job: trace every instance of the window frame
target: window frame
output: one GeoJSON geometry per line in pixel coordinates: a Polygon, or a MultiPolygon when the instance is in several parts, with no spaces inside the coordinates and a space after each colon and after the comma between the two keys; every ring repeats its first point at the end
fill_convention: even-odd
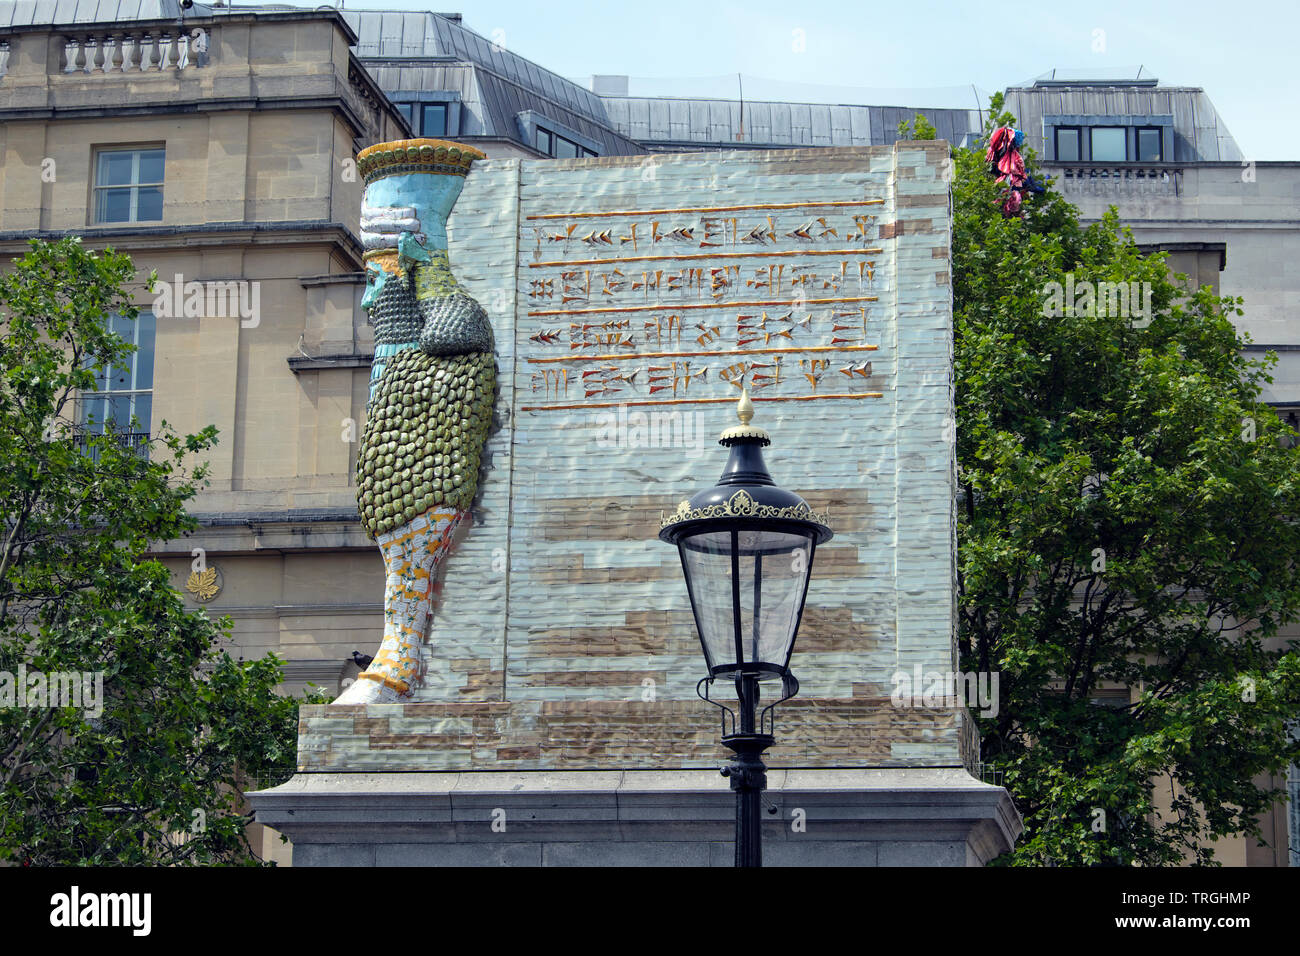
{"type": "Polygon", "coordinates": [[[569,136],[537,123],[534,130],[534,149],[551,158],[578,159],[600,157],[598,153],[569,136]],[[573,149],[573,155],[559,155],[559,143],[563,143],[573,149]],[[542,144],[542,137],[546,138],[546,148],[542,144]]]}
{"type": "Polygon", "coordinates": [[[1088,141],[1089,155],[1089,161],[1095,163],[1121,163],[1129,161],[1128,134],[1129,127],[1118,125],[1097,125],[1088,127],[1089,131],[1088,141]],[[1120,159],[1097,158],[1093,139],[1095,132],[1104,131],[1118,131],[1123,139],[1123,155],[1120,159]]]}
{"type": "Polygon", "coordinates": [[[568,138],[558,134],[552,133],[553,141],[555,145],[553,156],[556,158],[575,159],[581,158],[581,153],[582,147],[574,141],[568,138]],[[561,156],[560,147],[560,143],[572,149],[572,156],[567,151],[561,156]]]}
{"type": "Polygon", "coordinates": [[[450,90],[396,90],[385,93],[391,104],[406,121],[414,136],[432,138],[455,138],[461,135],[461,101],[458,93],[450,90]],[[424,130],[424,110],[429,107],[441,107],[443,111],[443,133],[429,133],[424,130]]]}
{"type": "MultiPolygon", "coordinates": [[[[106,434],[111,421],[113,433],[126,436],[143,436],[146,442],[151,433],[152,405],[157,357],[157,317],[150,308],[140,308],[135,320],[128,323],[131,334],[129,341],[136,349],[124,358],[129,364],[129,381],[127,387],[115,388],[113,378],[114,367],[104,369],[102,382],[98,380],[96,389],[79,392],[76,404],[76,424],[79,432],[89,435],[106,434]],[[93,423],[87,421],[90,402],[96,400],[110,401],[116,398],[128,398],[128,414],[126,422],[119,422],[105,414],[101,420],[93,423]],[[147,387],[143,386],[140,377],[140,359],[145,316],[149,317],[152,340],[147,351],[150,361],[147,387]],[[149,398],[149,416],[148,421],[139,415],[139,400],[143,397],[149,398]],[[130,420],[132,416],[140,419],[140,432],[133,427],[130,420]]],[[[110,316],[110,324],[125,317],[115,313],[110,316]]],[[[119,329],[115,333],[127,338],[119,329]]]]}
{"type": "Polygon", "coordinates": [[[165,217],[166,144],[117,145],[94,147],[92,165],[94,173],[91,188],[90,217],[92,225],[107,225],[114,226],[161,223],[165,217]],[[132,156],[131,182],[122,184],[100,184],[102,157],[123,152],[132,156]],[[101,199],[111,191],[127,191],[129,198],[129,219],[101,219],[101,199]],[[156,182],[143,182],[139,179],[142,153],[155,151],[161,152],[163,179],[156,182]],[[157,188],[161,200],[157,219],[140,219],[139,214],[139,197],[140,189],[157,188]]]}
{"type": "Polygon", "coordinates": [[[1082,127],[1075,125],[1063,125],[1053,127],[1053,155],[1055,160],[1059,162],[1083,162],[1083,142],[1082,127]],[[1074,159],[1063,159],[1060,154],[1060,135],[1063,131],[1075,134],[1075,149],[1076,155],[1074,159]]]}
{"type": "Polygon", "coordinates": [[[419,112],[420,121],[418,135],[427,138],[442,138],[449,135],[450,125],[450,104],[444,100],[436,102],[421,102],[419,112]],[[427,127],[427,115],[429,110],[441,109],[442,113],[441,131],[431,133],[427,127]]]}
{"type": "Polygon", "coordinates": [[[1164,142],[1163,129],[1158,126],[1136,126],[1134,130],[1134,148],[1137,162],[1162,163],[1164,152],[1163,146],[1164,142]],[[1154,158],[1143,157],[1142,146],[1142,133],[1154,133],[1157,138],[1158,148],[1158,155],[1154,158]]]}

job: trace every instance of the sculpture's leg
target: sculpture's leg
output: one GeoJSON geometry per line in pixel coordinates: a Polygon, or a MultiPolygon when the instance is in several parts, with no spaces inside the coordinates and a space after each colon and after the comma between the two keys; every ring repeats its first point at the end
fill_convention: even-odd
{"type": "Polygon", "coordinates": [[[432,609],[431,598],[438,565],[452,547],[454,534],[468,512],[436,508],[378,538],[386,569],[385,626],[383,641],[370,666],[334,703],[339,704],[390,703],[406,699],[421,682],[419,646],[425,641],[432,609]]]}

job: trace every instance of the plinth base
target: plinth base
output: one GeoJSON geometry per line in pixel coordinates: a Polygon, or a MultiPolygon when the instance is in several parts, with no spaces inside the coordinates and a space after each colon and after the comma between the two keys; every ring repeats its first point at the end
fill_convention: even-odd
{"type": "MultiPolygon", "coordinates": [[[[278,788],[247,794],[259,822],[287,834],[293,842],[295,866],[483,866],[731,866],[736,806],[727,781],[716,771],[511,771],[493,772],[300,773],[278,788]]],[[[766,866],[980,866],[1009,849],[1023,827],[1005,789],[978,781],[960,768],[769,770],[763,817],[763,859],[766,866]]]]}

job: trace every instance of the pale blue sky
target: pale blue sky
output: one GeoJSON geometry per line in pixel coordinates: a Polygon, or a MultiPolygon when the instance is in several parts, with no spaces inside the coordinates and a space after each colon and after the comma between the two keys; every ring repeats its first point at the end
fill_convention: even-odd
{"type": "Polygon", "coordinates": [[[745,97],[895,105],[974,106],[972,83],[986,100],[987,92],[1032,79],[1054,68],[1114,75],[1158,76],[1162,83],[1204,87],[1247,157],[1257,160],[1300,160],[1299,88],[1295,47],[1300,31],[1300,4],[1293,0],[1251,0],[1237,4],[1197,0],[1066,3],[826,2],[815,0],[650,0],[646,2],[542,0],[344,0],[348,9],[404,9],[462,13],[466,25],[489,38],[499,29],[506,47],[584,85],[593,73],[629,74],[632,94],[736,96],[736,73],[744,74],[745,97]],[[803,30],[804,50],[798,51],[796,30],[803,30]]]}

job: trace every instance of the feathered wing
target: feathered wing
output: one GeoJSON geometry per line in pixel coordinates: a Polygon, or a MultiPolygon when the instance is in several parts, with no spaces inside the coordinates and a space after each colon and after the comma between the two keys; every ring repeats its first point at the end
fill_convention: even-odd
{"type": "Polygon", "coordinates": [[[390,359],[375,394],[363,434],[357,474],[358,500],[363,524],[372,538],[401,526],[435,506],[468,510],[476,493],[479,467],[491,420],[495,386],[495,365],[491,352],[444,356],[429,355],[419,349],[406,349],[390,359]]]}

